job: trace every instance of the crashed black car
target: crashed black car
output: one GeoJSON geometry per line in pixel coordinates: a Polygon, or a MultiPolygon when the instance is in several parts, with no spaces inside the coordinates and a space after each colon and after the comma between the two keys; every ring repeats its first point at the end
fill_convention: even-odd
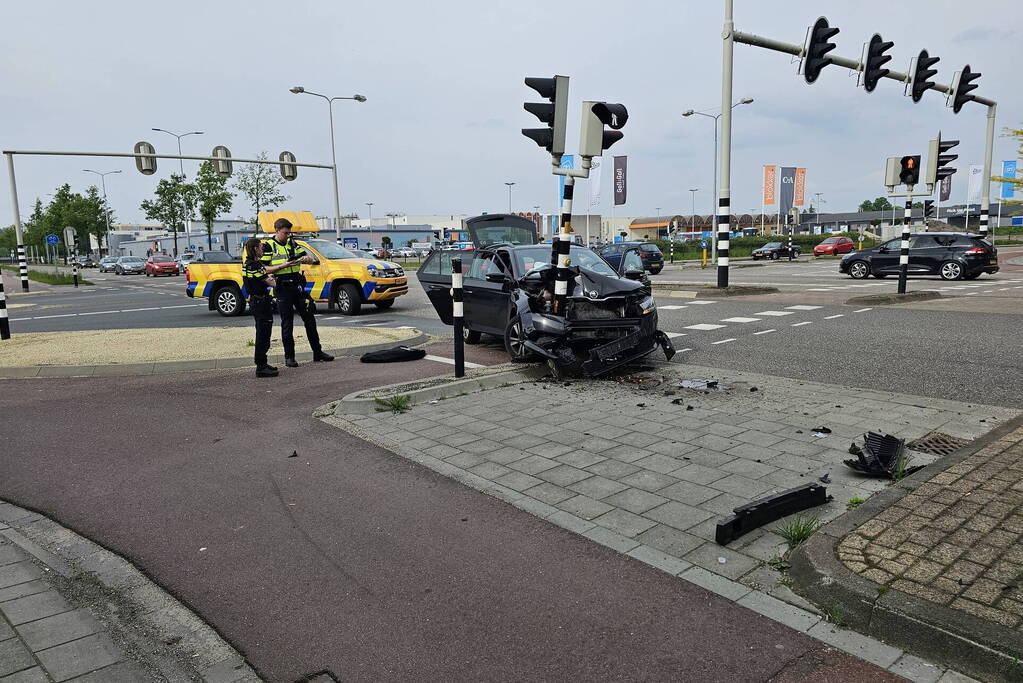
{"type": "Polygon", "coordinates": [[[537,231],[534,222],[514,215],[494,214],[468,219],[465,224],[476,251],[434,252],[416,272],[419,279],[442,321],[453,325],[451,292],[451,258],[461,255],[464,278],[464,338],[467,343],[479,343],[482,333],[501,337],[512,361],[546,360],[555,373],[595,376],[643,357],[660,346],[669,360],[676,353],[668,337],[657,329],[656,308],[638,249],[623,254],[617,271],[590,249],[574,245],[570,249],[572,277],[564,316],[552,313],[556,270],[552,265],[552,244],[537,244],[537,231]]]}

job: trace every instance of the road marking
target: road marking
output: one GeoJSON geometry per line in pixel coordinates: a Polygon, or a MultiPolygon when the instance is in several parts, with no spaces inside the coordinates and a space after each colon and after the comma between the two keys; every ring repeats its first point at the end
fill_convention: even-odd
{"type": "Polygon", "coordinates": [[[165,306],[159,307],[162,309],[170,309],[185,308],[194,306],[196,304],[185,304],[181,305],[165,306]]]}
{"type": "Polygon", "coordinates": [[[844,317],[844,314],[835,314],[837,315],[827,316],[823,319],[828,320],[843,317],[844,317]]]}
{"type": "Polygon", "coordinates": [[[78,315],[73,313],[71,314],[62,314],[56,315],[36,316],[31,319],[47,319],[54,318],[73,317],[78,315]]]}
{"type": "Polygon", "coordinates": [[[837,291],[843,288],[840,287],[835,287],[831,288],[810,288],[805,291],[824,292],[828,292],[837,291]]]}
{"type": "Polygon", "coordinates": [[[665,335],[670,338],[675,338],[685,336],[687,336],[686,333],[665,332],[665,335]]]}
{"type": "MultiPolygon", "coordinates": [[[[428,360],[454,365],[455,361],[452,359],[428,354],[424,358],[428,360]]],[[[466,361],[464,364],[466,368],[482,368],[487,366],[466,361]]]]}
{"type": "Polygon", "coordinates": [[[968,296],[972,295],[976,295],[980,293],[981,292],[969,292],[965,294],[968,296]]]}
{"type": "Polygon", "coordinates": [[[687,326],[683,329],[705,330],[706,331],[719,329],[725,327],[724,325],[710,324],[694,324],[696,325],[687,326]]]}
{"type": "Polygon", "coordinates": [[[743,317],[731,317],[733,318],[724,319],[720,321],[723,322],[744,323],[757,322],[761,320],[759,318],[743,317]]]}
{"type": "Polygon", "coordinates": [[[735,338],[730,338],[722,340],[721,340],[714,342],[712,342],[712,345],[716,345],[728,343],[732,342],[736,340],[735,338]]]}
{"type": "Polygon", "coordinates": [[[687,306],[675,305],[663,305],[658,307],[659,310],[678,310],[687,308],[687,306]]]}
{"type": "Polygon", "coordinates": [[[868,307],[869,308],[865,308],[859,309],[854,311],[854,313],[866,312],[867,311],[872,310],[872,308],[868,307]]]}
{"type": "Polygon", "coordinates": [[[411,326],[400,326],[395,328],[395,329],[404,330],[412,329],[416,329],[415,327],[411,326]]]}
{"type": "Polygon", "coordinates": [[[754,333],[755,337],[757,335],[762,335],[774,332],[777,330],[773,328],[771,329],[765,330],[757,332],[754,333]]]}
{"type": "Polygon", "coordinates": [[[1006,291],[1011,288],[1006,287],[1008,288],[1000,288],[996,291],[1006,291]]]}
{"type": "Polygon", "coordinates": [[[147,308],[126,309],[122,309],[121,313],[122,312],[133,312],[144,311],[159,310],[159,307],[145,307],[147,308]]]}
{"type": "Polygon", "coordinates": [[[772,316],[776,317],[785,316],[793,314],[793,311],[775,311],[764,311],[753,314],[759,316],[772,316]]]}
{"type": "Polygon", "coordinates": [[[383,322],[379,322],[375,323],[367,323],[361,326],[366,327],[372,327],[386,325],[389,323],[383,322]]]}
{"type": "Polygon", "coordinates": [[[822,308],[821,306],[796,305],[786,307],[787,310],[791,310],[806,311],[816,310],[822,308]]]}
{"type": "Polygon", "coordinates": [[[704,305],[717,303],[715,301],[699,300],[693,300],[689,302],[691,304],[704,305]]]}
{"type": "Polygon", "coordinates": [[[81,316],[91,315],[108,314],[119,313],[122,311],[116,310],[112,310],[110,311],[88,312],[78,314],[81,316]]]}
{"type": "Polygon", "coordinates": [[[995,290],[982,290],[982,293],[991,293],[995,290]]]}
{"type": "Polygon", "coordinates": [[[812,321],[805,321],[803,322],[797,323],[790,325],[794,327],[795,327],[807,325],[812,324],[812,321]]]}

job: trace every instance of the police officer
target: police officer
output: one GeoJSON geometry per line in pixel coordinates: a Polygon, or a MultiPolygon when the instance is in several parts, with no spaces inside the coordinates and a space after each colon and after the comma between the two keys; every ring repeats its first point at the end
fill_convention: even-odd
{"type": "Polygon", "coordinates": [[[315,264],[315,259],[294,243],[291,237],[292,223],[281,217],[274,222],[275,236],[263,242],[262,264],[272,269],[276,279],[275,293],[278,303],[278,310],[281,320],[282,343],[284,348],[285,364],[289,367],[299,367],[295,357],[295,344],[293,334],[293,322],[295,311],[302,318],[315,362],[333,361],[334,357],[322,350],[313,313],[308,304],[305,288],[305,280],[299,264],[315,264]]]}
{"type": "Polygon", "coordinates": [[[243,283],[248,299],[249,308],[254,318],[256,333],[254,359],[257,377],[273,377],[278,375],[278,369],[268,363],[267,354],[270,344],[273,321],[272,299],[268,288],[275,286],[275,279],[271,274],[281,268],[262,264],[263,244],[258,238],[254,237],[247,240],[244,250],[245,258],[242,268],[243,283]]]}

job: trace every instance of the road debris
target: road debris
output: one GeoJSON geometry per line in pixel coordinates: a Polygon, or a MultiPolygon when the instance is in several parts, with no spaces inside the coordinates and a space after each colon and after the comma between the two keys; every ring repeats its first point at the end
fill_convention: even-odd
{"type": "Polygon", "coordinates": [[[864,441],[861,447],[854,442],[850,444],[849,453],[857,456],[856,460],[851,459],[843,461],[847,466],[856,471],[866,475],[896,479],[900,479],[910,472],[906,468],[908,457],[905,452],[905,441],[889,434],[881,434],[874,432],[864,433],[864,441]]]}

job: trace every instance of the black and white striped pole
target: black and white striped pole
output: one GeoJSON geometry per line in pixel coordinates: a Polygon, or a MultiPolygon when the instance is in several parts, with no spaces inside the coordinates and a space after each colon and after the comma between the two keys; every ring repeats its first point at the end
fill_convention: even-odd
{"type": "Polygon", "coordinates": [[[452,268],[452,285],[451,289],[453,318],[455,377],[459,378],[464,377],[465,372],[464,349],[464,310],[462,260],[459,256],[451,260],[452,268]]]}
{"type": "Polygon", "coordinates": [[[16,238],[16,251],[19,267],[19,273],[23,292],[29,292],[28,268],[23,235],[23,228],[21,220],[15,178],[15,172],[12,153],[5,153],[10,181],[10,188],[16,238]]]}
{"type": "MultiPolygon", "coordinates": [[[[909,256],[910,226],[912,211],[912,198],[908,197],[905,203],[904,212],[904,219],[900,249],[898,292],[900,294],[906,293],[906,287],[908,270],[909,256]]],[[[911,193],[912,188],[910,186],[907,190],[911,193]]]]}
{"type": "Polygon", "coordinates": [[[6,304],[6,296],[4,287],[2,271],[0,271],[0,339],[5,340],[9,339],[11,336],[7,309],[6,304]]]}
{"type": "Polygon", "coordinates": [[[789,261],[792,261],[794,256],[793,247],[793,234],[795,226],[794,224],[789,227],[788,236],[787,248],[788,252],[788,257],[789,261]]]}
{"type": "Polygon", "coordinates": [[[572,240],[572,229],[571,225],[572,205],[574,190],[574,176],[565,176],[560,231],[554,243],[553,254],[557,254],[553,264],[556,269],[555,289],[554,293],[553,314],[564,315],[568,291],[568,284],[571,277],[570,264],[571,266],[570,251],[572,240]]]}
{"type": "Polygon", "coordinates": [[[720,185],[717,212],[718,231],[716,235],[717,243],[717,287],[722,288],[729,287],[730,183],[731,141],[731,131],[732,127],[734,27],[733,20],[733,0],[725,0],[725,13],[722,37],[723,41],[721,111],[720,185]]]}

